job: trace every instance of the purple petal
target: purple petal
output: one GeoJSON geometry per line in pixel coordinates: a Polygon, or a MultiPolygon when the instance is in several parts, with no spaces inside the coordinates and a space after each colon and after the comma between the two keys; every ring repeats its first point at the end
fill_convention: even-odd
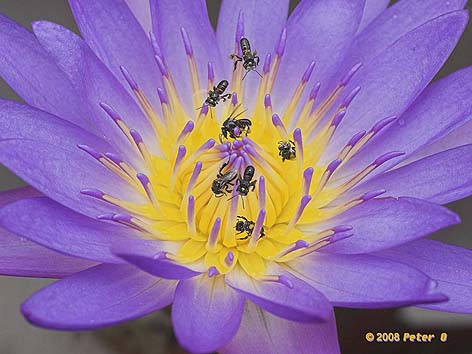
{"type": "Polygon", "coordinates": [[[364,29],[386,9],[390,1],[391,0],[366,0],[363,15],[358,29],[358,33],[362,32],[364,29]]]}
{"type": "Polygon", "coordinates": [[[150,7],[149,0],[125,0],[128,6],[131,10],[141,25],[145,32],[145,33],[149,33],[152,29],[152,24],[151,20],[150,7]]]}
{"type": "Polygon", "coordinates": [[[331,313],[331,317],[329,322],[316,323],[303,323],[291,321],[275,316],[263,310],[250,302],[246,302],[244,313],[241,325],[236,335],[228,345],[219,350],[220,353],[225,354],[255,353],[262,354],[285,353],[337,354],[341,354],[337,338],[337,333],[334,312],[331,313]]]}
{"type": "Polygon", "coordinates": [[[225,282],[243,295],[247,299],[251,301],[265,310],[270,312],[275,315],[291,320],[305,322],[323,322],[329,320],[332,315],[332,308],[330,304],[323,295],[311,286],[278,267],[272,267],[271,274],[274,273],[284,277],[293,286],[289,287],[279,282],[259,281],[250,278],[241,268],[238,267],[225,276],[225,282]]]}
{"type": "Polygon", "coordinates": [[[84,127],[93,128],[87,120],[86,110],[82,106],[73,87],[66,76],[58,67],[30,32],[4,16],[0,14],[0,57],[0,76],[29,104],[40,109],[45,110],[84,127]]]}
{"type": "Polygon", "coordinates": [[[29,322],[42,327],[66,330],[82,330],[99,328],[138,318],[160,309],[172,303],[176,282],[157,278],[128,265],[116,265],[104,264],[89,269],[58,281],[38,291],[22,304],[22,312],[29,322]]]}
{"type": "MultiPolygon", "coordinates": [[[[447,13],[462,9],[467,1],[463,0],[437,1],[438,0],[403,0],[397,2],[385,11],[380,14],[363,32],[356,37],[352,45],[343,65],[344,70],[348,70],[355,64],[360,62],[367,64],[380,53],[399,39],[405,34],[426,23],[434,19],[447,13]]],[[[368,3],[374,3],[379,7],[384,0],[372,0],[367,2],[367,6],[374,6],[368,3]]]]}
{"type": "Polygon", "coordinates": [[[119,177],[111,173],[86,154],[78,149],[74,152],[69,151],[60,146],[53,145],[41,141],[25,139],[11,139],[0,141],[0,161],[13,172],[35,188],[54,200],[81,213],[94,217],[106,213],[118,210],[113,205],[79,193],[83,188],[97,188],[108,194],[133,202],[142,203],[143,199],[136,190],[119,177]]]}
{"type": "Polygon", "coordinates": [[[469,196],[472,192],[472,145],[466,145],[430,156],[377,176],[355,188],[342,197],[343,200],[348,200],[365,192],[382,188],[386,189],[386,196],[409,196],[426,200],[433,203],[444,204],[469,196]]]}
{"type": "Polygon", "coordinates": [[[403,306],[412,304],[448,300],[445,296],[439,293],[436,288],[437,284],[425,274],[409,266],[382,258],[369,255],[355,255],[325,254],[316,252],[291,262],[287,265],[300,274],[301,279],[313,286],[323,293],[334,306],[362,308],[379,308],[403,306]]]}
{"type": "Polygon", "coordinates": [[[241,321],[244,305],[244,298],[226,284],[221,276],[210,277],[205,274],[200,276],[180,281],[175,292],[175,298],[172,310],[172,319],[176,336],[180,344],[189,351],[201,353],[206,352],[212,352],[220,348],[230,341],[237,331],[241,321]]]}
{"type": "MultiPolygon", "coordinates": [[[[32,277],[61,278],[80,271],[95,265],[95,263],[81,259],[62,255],[29,241],[0,227],[0,274],[7,275],[32,277]]],[[[39,192],[30,187],[26,187],[18,189],[0,193],[0,207],[22,199],[42,196],[39,192]]]]}
{"type": "Polygon", "coordinates": [[[439,283],[438,290],[448,296],[448,301],[435,304],[421,305],[423,307],[435,310],[465,313],[472,313],[472,250],[462,248],[427,239],[421,239],[393,248],[376,253],[378,256],[400,262],[419,269],[439,283]]]}
{"type": "Polygon", "coordinates": [[[192,106],[190,93],[192,92],[186,54],[182,40],[181,27],[185,28],[192,46],[200,78],[201,87],[206,90],[206,72],[208,61],[212,62],[214,66],[217,82],[222,79],[222,60],[217,43],[215,34],[208,17],[206,2],[202,0],[189,1],[183,0],[151,0],[151,11],[153,22],[153,29],[161,48],[166,62],[170,69],[181,97],[190,111],[194,112],[196,108],[192,106]]]}
{"type": "Polygon", "coordinates": [[[129,229],[89,218],[64,207],[47,198],[35,198],[17,201],[0,209],[0,225],[10,231],[46,247],[68,255],[101,262],[122,263],[121,259],[113,255],[109,249],[115,244],[133,237],[133,232],[129,229]]]}
{"type": "MultiPolygon", "coordinates": [[[[244,26],[244,36],[250,40],[252,51],[257,50],[262,63],[267,54],[272,53],[275,48],[281,32],[287,20],[289,4],[288,0],[271,1],[269,0],[226,0],[222,2],[218,20],[217,39],[220,52],[224,58],[235,51],[236,27],[239,15],[242,10],[244,26]]],[[[248,75],[245,81],[246,88],[257,87],[260,77],[256,74],[254,75],[248,75]]],[[[224,60],[224,74],[229,78],[233,69],[233,62],[229,60],[224,60]]],[[[244,101],[249,103],[251,108],[256,96],[250,92],[253,90],[246,90],[244,101]]]]}
{"type": "Polygon", "coordinates": [[[472,122],[470,119],[468,122],[458,127],[446,135],[441,137],[434,141],[430,144],[421,148],[410,156],[407,160],[403,161],[401,165],[407,164],[431,155],[454,148],[464,145],[472,143],[472,122]]]}
{"type": "MultiPolygon", "coordinates": [[[[336,71],[346,52],[357,30],[364,9],[364,0],[320,0],[318,1],[302,1],[294,11],[287,22],[287,42],[284,56],[280,68],[280,74],[274,89],[274,103],[283,105],[287,103],[297,84],[297,79],[301,78],[306,67],[315,59],[316,63],[315,75],[311,82],[318,81],[322,83],[322,91],[332,87],[329,80],[336,71]]],[[[308,83],[308,87],[312,87],[312,83],[308,83]]]]}
{"type": "Polygon", "coordinates": [[[201,274],[171,260],[166,257],[166,251],[172,250],[176,251],[175,243],[169,242],[142,240],[133,240],[133,242],[122,242],[118,243],[112,248],[112,252],[119,257],[142,270],[159,277],[166,279],[186,279],[201,274]]]}
{"type": "Polygon", "coordinates": [[[109,151],[113,150],[108,143],[87,131],[67,121],[57,117],[51,114],[17,102],[0,99],[0,140],[15,139],[27,139],[36,140],[59,146],[69,151],[80,153],[77,147],[78,144],[85,144],[99,150],[109,151]]]}
{"type": "MultiPolygon", "coordinates": [[[[126,67],[142,88],[149,100],[157,106],[157,99],[155,93],[156,87],[163,87],[158,68],[154,59],[154,54],[147,34],[140,25],[124,0],[69,0],[70,6],[81,33],[85,40],[94,52],[121,81],[126,84],[120,70],[120,66],[126,67]]],[[[150,12],[148,3],[148,13],[150,12]]]]}
{"type": "Polygon", "coordinates": [[[397,159],[386,164],[372,174],[377,174],[400,162],[423,146],[427,145],[441,136],[446,135],[457,127],[462,125],[472,117],[472,68],[467,68],[459,71],[427,87],[414,103],[393,123],[377,138],[370,142],[367,148],[362,150],[345,165],[339,172],[341,176],[349,171],[362,168],[382,154],[394,150],[400,150],[406,153],[405,157],[397,159]]]}
{"type": "Polygon", "coordinates": [[[21,199],[33,198],[42,196],[42,194],[33,188],[29,186],[24,187],[6,191],[0,193],[0,208],[10,203],[16,202],[21,199]]]}
{"type": "Polygon", "coordinates": [[[446,227],[459,223],[460,219],[456,214],[441,206],[418,199],[406,197],[392,198],[373,199],[354,207],[319,226],[324,229],[332,227],[333,222],[337,225],[351,225],[354,236],[324,247],[323,251],[331,253],[340,253],[351,254],[366,253],[391,247],[425,236],[446,227]]]}
{"type": "Polygon", "coordinates": [[[28,277],[55,278],[60,278],[65,277],[96,265],[96,263],[82,259],[63,255],[57,252],[48,249],[10,232],[0,227],[0,274],[4,275],[28,277]]]}
{"type": "Polygon", "coordinates": [[[363,130],[367,130],[378,120],[385,117],[401,114],[408,106],[421,92],[434,76],[443,64],[455,46],[466,25],[468,16],[466,11],[457,11],[437,18],[417,28],[401,37],[398,41],[387,48],[368,64],[363,66],[353,78],[346,88],[346,92],[357,86],[363,87],[350,106],[343,123],[336,131],[333,141],[322,159],[329,162],[345,144],[353,134],[363,130]]]}
{"type": "Polygon", "coordinates": [[[153,130],[150,123],[135,101],[117,79],[97,57],[83,40],[74,33],[59,25],[44,21],[33,23],[33,30],[43,46],[51,55],[73,84],[84,104],[88,106],[93,115],[93,123],[105,138],[118,150],[138,165],[140,160],[136,158],[137,154],[122,132],[100,106],[100,103],[105,102],[116,110],[122,119],[128,126],[140,132],[143,136],[148,147],[154,150],[157,149],[153,130]]]}

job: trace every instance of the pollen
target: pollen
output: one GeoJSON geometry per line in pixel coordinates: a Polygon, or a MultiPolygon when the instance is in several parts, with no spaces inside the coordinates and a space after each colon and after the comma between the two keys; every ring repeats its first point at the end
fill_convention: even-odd
{"type": "Polygon", "coordinates": [[[392,152],[378,158],[363,170],[340,185],[330,183],[337,170],[374,136],[395,118],[384,118],[368,132],[360,132],[352,137],[336,159],[326,164],[320,159],[360,88],[345,93],[346,85],[361,65],[354,66],[325,99],[317,100],[321,82],[308,87],[311,77],[316,71],[316,62],[310,62],[292,95],[288,105],[282,112],[273,112],[271,92],[284,54],[286,31],[282,31],[274,56],[266,55],[257,88],[244,86],[244,77],[257,69],[259,58],[244,33],[241,15],[236,29],[233,76],[228,81],[224,78],[216,81],[212,62],[208,63],[208,88],[202,89],[194,51],[185,28],[181,29],[191,82],[193,104],[197,109],[188,113],[181,103],[172,75],[163,57],[156,50],[156,60],[163,79],[163,87],[157,89],[161,107],[153,107],[128,70],[120,68],[142,109],[151,123],[158,148],[150,149],[139,132],[127,126],[126,119],[104,102],[102,107],[126,137],[145,167],[140,169],[112,154],[102,154],[83,144],[79,148],[131,185],[147,202],[143,204],[136,204],[91,188],[81,190],[84,194],[120,208],[124,212],[98,216],[105,222],[115,222],[134,229],[145,239],[175,242],[174,252],[166,252],[166,260],[197,269],[205,269],[209,276],[222,276],[239,266],[251,277],[262,280],[284,282],[281,278],[266,271],[269,262],[283,263],[308,254],[352,235],[352,226],[341,225],[328,229],[304,228],[304,226],[328,219],[382,193],[374,191],[340,205],[331,205],[333,200],[356,185],[381,164],[398,156],[402,152],[392,152]],[[255,107],[249,111],[242,97],[244,89],[252,90],[257,97],[255,107]],[[245,55],[251,63],[243,66],[245,55]]]}

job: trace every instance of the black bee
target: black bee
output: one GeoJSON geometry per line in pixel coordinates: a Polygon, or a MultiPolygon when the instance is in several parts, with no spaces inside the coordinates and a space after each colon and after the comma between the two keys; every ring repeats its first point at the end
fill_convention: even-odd
{"type": "Polygon", "coordinates": [[[232,193],[232,189],[229,188],[235,185],[232,181],[233,181],[237,178],[238,174],[236,170],[230,170],[224,173],[222,172],[225,167],[229,164],[229,160],[223,164],[218,172],[217,177],[212,183],[212,187],[211,188],[216,197],[221,197],[228,194],[227,193],[232,193]]]}
{"type": "MultiPolygon", "coordinates": [[[[227,80],[222,80],[218,85],[213,87],[213,90],[208,91],[208,96],[205,101],[205,104],[207,104],[212,107],[216,107],[220,100],[222,99],[224,103],[227,99],[231,98],[231,94],[223,94],[227,88],[229,84],[227,80]]],[[[201,108],[200,106],[197,110],[201,108]]]]}
{"type": "Polygon", "coordinates": [[[279,155],[280,157],[281,155],[283,163],[285,160],[291,160],[295,158],[296,158],[296,152],[295,143],[291,140],[287,140],[289,141],[279,141],[278,144],[279,155]]]}
{"type": "MultiPolygon", "coordinates": [[[[242,216],[237,216],[237,221],[235,227],[235,228],[237,232],[238,230],[237,235],[241,234],[246,231],[246,236],[239,238],[236,239],[241,240],[245,240],[249,238],[251,236],[255,226],[254,222],[247,219],[246,217],[242,216]]],[[[265,235],[264,229],[262,226],[260,233],[260,238],[264,237],[265,235]]]]}
{"type": "Polygon", "coordinates": [[[250,132],[250,128],[252,124],[251,119],[237,119],[237,117],[244,113],[247,110],[245,110],[234,116],[234,114],[240,106],[239,104],[233,111],[230,115],[223,123],[221,129],[220,139],[221,143],[223,135],[228,140],[228,134],[230,138],[235,139],[240,138],[243,133],[246,137],[250,132]]]}
{"type": "Polygon", "coordinates": [[[243,176],[239,175],[238,178],[239,184],[236,189],[239,195],[243,196],[247,196],[251,188],[253,192],[255,189],[256,184],[257,180],[252,180],[254,176],[255,170],[256,169],[252,166],[247,166],[245,169],[243,176]]]}
{"type": "Polygon", "coordinates": [[[243,67],[246,71],[246,73],[243,78],[244,79],[249,72],[253,70],[262,78],[262,76],[256,69],[259,64],[260,60],[259,56],[257,55],[257,51],[252,52],[249,40],[246,38],[241,38],[240,43],[242,54],[242,58],[236,54],[231,54],[230,59],[234,60],[234,70],[236,70],[238,62],[242,62],[243,67]]]}

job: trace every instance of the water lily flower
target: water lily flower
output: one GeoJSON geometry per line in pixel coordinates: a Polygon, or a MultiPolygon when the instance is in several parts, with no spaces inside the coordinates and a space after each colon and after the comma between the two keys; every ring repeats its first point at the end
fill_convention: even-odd
{"type": "Polygon", "coordinates": [[[422,238],[436,231],[459,222],[458,216],[441,205],[470,195],[472,178],[472,151],[469,119],[472,114],[472,67],[429,84],[453,50],[469,19],[464,0],[401,0],[389,8],[386,0],[303,0],[288,17],[288,1],[223,0],[216,33],[211,26],[204,1],[164,0],[69,0],[82,37],[51,21],[34,22],[32,33],[6,17],[0,16],[0,74],[26,103],[0,100],[0,162],[32,186],[1,194],[0,271],[7,275],[60,278],[28,298],[20,308],[29,322],[42,327],[67,330],[94,329],[134,319],[172,304],[172,320],[179,344],[193,353],[339,353],[333,307],[380,308],[414,305],[444,311],[472,313],[472,251],[422,238]],[[253,56],[260,57],[259,74],[229,59],[230,54],[241,56],[240,38],[248,38],[253,56]],[[215,106],[204,103],[209,93],[225,79],[228,85],[215,106]],[[234,125],[220,129],[231,113],[234,125]]]}

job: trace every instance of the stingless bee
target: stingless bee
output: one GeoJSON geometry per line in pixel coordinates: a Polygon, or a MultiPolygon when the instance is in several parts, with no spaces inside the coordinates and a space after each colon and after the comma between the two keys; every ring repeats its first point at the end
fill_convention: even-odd
{"type": "Polygon", "coordinates": [[[232,193],[232,189],[229,188],[234,186],[233,182],[237,177],[239,173],[235,170],[230,170],[224,173],[222,172],[229,163],[229,158],[228,161],[223,164],[218,172],[217,177],[212,183],[211,188],[216,197],[221,197],[227,195],[227,193],[232,193]]]}
{"type": "Polygon", "coordinates": [[[250,128],[252,124],[251,120],[243,118],[241,119],[236,119],[241,115],[247,110],[241,112],[236,115],[234,115],[236,111],[241,105],[240,103],[233,111],[227,119],[222,123],[220,138],[221,143],[223,135],[225,139],[228,139],[228,134],[230,138],[235,139],[240,138],[243,133],[246,137],[250,132],[250,128]]]}
{"type": "Polygon", "coordinates": [[[278,144],[279,155],[280,157],[281,155],[283,163],[285,160],[292,160],[296,158],[296,152],[295,143],[291,140],[287,140],[289,141],[279,141],[278,144]]]}
{"type": "Polygon", "coordinates": [[[231,54],[230,59],[234,60],[234,70],[236,70],[238,62],[241,62],[246,72],[242,80],[243,80],[250,71],[255,71],[262,79],[262,75],[257,71],[257,66],[259,65],[260,59],[257,54],[257,50],[252,52],[249,40],[246,38],[241,38],[240,45],[242,53],[242,58],[236,54],[231,54]]]}
{"type": "Polygon", "coordinates": [[[255,172],[255,168],[252,166],[247,166],[244,172],[242,178],[240,174],[238,174],[238,183],[236,189],[237,194],[227,200],[230,200],[238,196],[239,194],[242,198],[242,205],[244,209],[244,199],[243,197],[247,196],[250,191],[254,191],[256,186],[256,180],[252,180],[254,176],[255,172]]]}
{"type": "MultiPolygon", "coordinates": [[[[235,227],[236,231],[238,231],[236,235],[239,235],[245,232],[246,232],[246,236],[238,238],[236,239],[239,240],[245,240],[251,237],[253,231],[256,224],[252,221],[247,219],[246,217],[237,215],[237,221],[235,227]]],[[[263,227],[262,226],[260,233],[260,238],[264,237],[265,236],[265,232],[263,227]]]]}
{"type": "Polygon", "coordinates": [[[238,178],[239,183],[236,189],[239,195],[243,196],[247,196],[250,190],[254,191],[255,189],[256,184],[257,180],[252,180],[254,176],[255,170],[256,169],[252,166],[247,166],[244,171],[243,176],[239,175],[238,178]]]}
{"type": "MultiPolygon", "coordinates": [[[[204,102],[204,104],[206,104],[211,107],[216,107],[216,105],[222,100],[224,103],[227,99],[231,98],[231,94],[224,94],[225,91],[229,85],[228,81],[226,80],[221,80],[218,85],[213,87],[213,90],[208,91],[208,95],[204,102]]],[[[197,110],[202,108],[203,106],[196,108],[196,110],[197,110]]]]}

